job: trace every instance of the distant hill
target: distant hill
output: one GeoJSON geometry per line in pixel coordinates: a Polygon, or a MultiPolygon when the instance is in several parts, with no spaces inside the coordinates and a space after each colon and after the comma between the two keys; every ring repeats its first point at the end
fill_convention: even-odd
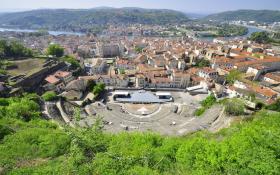
{"type": "Polygon", "coordinates": [[[209,15],[210,14],[206,14],[192,13],[185,13],[187,17],[189,17],[191,19],[201,19],[209,15]]]}
{"type": "Polygon", "coordinates": [[[5,14],[0,15],[0,25],[30,29],[41,29],[41,28],[53,30],[79,31],[88,30],[93,27],[105,25],[110,24],[137,24],[135,23],[144,24],[177,24],[189,21],[189,18],[183,13],[177,11],[169,10],[142,9],[138,8],[103,8],[98,8],[83,10],[57,9],[53,10],[49,9],[21,12],[5,14]]]}
{"type": "Polygon", "coordinates": [[[239,10],[237,11],[230,11],[214,14],[208,16],[203,19],[204,20],[226,21],[239,20],[250,21],[265,22],[269,23],[274,22],[280,22],[280,11],[268,10],[239,10]]]}

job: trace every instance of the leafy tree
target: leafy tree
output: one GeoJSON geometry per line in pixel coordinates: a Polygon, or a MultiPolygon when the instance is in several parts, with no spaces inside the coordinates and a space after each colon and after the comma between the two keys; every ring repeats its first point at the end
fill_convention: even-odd
{"type": "Polygon", "coordinates": [[[105,88],[105,84],[103,83],[99,83],[95,85],[93,89],[93,93],[95,96],[99,96],[103,91],[104,93],[105,88]]]}
{"type": "Polygon", "coordinates": [[[81,67],[79,61],[75,58],[73,57],[75,56],[71,56],[67,55],[63,57],[62,60],[63,61],[67,62],[71,64],[71,68],[76,69],[81,67]]]}
{"type": "Polygon", "coordinates": [[[196,63],[199,68],[208,67],[210,66],[210,61],[208,60],[202,59],[200,60],[196,63]]]}
{"type": "Polygon", "coordinates": [[[253,32],[249,38],[251,40],[256,42],[260,44],[265,44],[269,42],[270,40],[269,33],[265,32],[254,32],[254,34],[253,32]]]}
{"type": "Polygon", "coordinates": [[[234,84],[234,83],[236,80],[240,80],[241,78],[241,74],[242,76],[241,72],[240,72],[237,70],[234,69],[230,71],[230,72],[226,77],[226,81],[230,84],[234,84]]]}
{"type": "Polygon", "coordinates": [[[22,57],[20,56],[27,57],[32,56],[32,52],[31,50],[26,48],[22,45],[16,42],[11,42],[9,48],[10,54],[8,51],[7,55],[13,57],[22,57]]]}
{"type": "Polygon", "coordinates": [[[49,91],[45,92],[42,96],[42,98],[46,101],[52,101],[57,100],[57,94],[53,91],[49,91]]]}
{"type": "Polygon", "coordinates": [[[225,36],[239,36],[246,35],[248,32],[248,28],[243,26],[233,25],[224,24],[220,26],[219,27],[219,28],[217,32],[217,35],[220,36],[224,37],[225,36]]]}
{"type": "Polygon", "coordinates": [[[47,49],[47,54],[50,55],[58,57],[62,57],[64,54],[64,47],[63,49],[60,45],[56,44],[51,44],[47,49]]]}
{"type": "Polygon", "coordinates": [[[33,53],[31,49],[25,47],[21,44],[17,42],[13,41],[12,42],[8,42],[4,40],[0,40],[0,58],[3,57],[32,57],[33,55],[33,53]]]}

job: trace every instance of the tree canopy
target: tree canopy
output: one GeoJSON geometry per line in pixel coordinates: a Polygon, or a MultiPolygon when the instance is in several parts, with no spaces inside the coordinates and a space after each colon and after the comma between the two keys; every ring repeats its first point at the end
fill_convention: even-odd
{"type": "Polygon", "coordinates": [[[62,61],[63,61],[67,62],[71,64],[71,68],[76,69],[81,67],[79,61],[73,56],[67,55],[63,57],[62,56],[62,61]]]}
{"type": "Polygon", "coordinates": [[[15,41],[9,42],[5,40],[0,40],[0,58],[6,57],[10,58],[17,57],[32,57],[33,55],[33,53],[31,49],[27,48],[21,44],[15,41]]]}
{"type": "Polygon", "coordinates": [[[210,20],[223,22],[228,21],[240,21],[238,20],[245,21],[255,21],[261,23],[272,23],[278,21],[280,17],[280,11],[278,10],[237,10],[235,11],[228,11],[215,14],[212,14],[204,18],[203,20],[210,20]]]}
{"type": "Polygon", "coordinates": [[[103,83],[97,83],[93,88],[93,93],[95,96],[99,96],[103,91],[104,93],[105,88],[105,84],[103,83]]]}
{"type": "Polygon", "coordinates": [[[150,9],[128,8],[123,8],[117,9],[113,8],[105,9],[89,9],[87,10],[83,9],[69,10],[65,9],[49,10],[45,9],[41,10],[37,10],[25,12],[12,13],[2,14],[0,17],[0,23],[24,28],[42,29],[42,28],[50,30],[61,31],[66,31],[93,32],[99,32],[111,24],[125,25],[130,24],[153,24],[151,25],[160,24],[164,25],[171,24],[180,24],[189,21],[189,20],[185,14],[181,12],[170,10],[150,9]]]}
{"type": "Polygon", "coordinates": [[[53,56],[58,57],[62,57],[64,54],[64,47],[63,49],[60,45],[56,44],[51,44],[47,49],[47,54],[53,56]]]}
{"type": "Polygon", "coordinates": [[[233,25],[223,24],[225,25],[221,25],[217,32],[218,37],[219,36],[224,36],[222,37],[227,36],[227,37],[230,36],[242,36],[247,34],[248,32],[248,28],[243,26],[233,25]]]}
{"type": "Polygon", "coordinates": [[[205,59],[199,59],[196,63],[196,64],[199,68],[208,67],[210,66],[210,61],[205,59]]]}
{"type": "Polygon", "coordinates": [[[254,32],[254,34],[253,32],[249,38],[251,40],[257,42],[255,43],[264,44],[269,43],[271,41],[269,35],[269,33],[265,32],[254,32]]]}

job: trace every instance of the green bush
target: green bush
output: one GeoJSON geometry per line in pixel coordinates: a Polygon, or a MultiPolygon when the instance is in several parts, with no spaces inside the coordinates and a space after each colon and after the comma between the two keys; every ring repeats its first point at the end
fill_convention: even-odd
{"type": "Polygon", "coordinates": [[[9,100],[6,98],[0,98],[0,106],[8,106],[9,104],[9,100]]]}
{"type": "Polygon", "coordinates": [[[79,62],[75,57],[67,55],[68,56],[64,56],[61,60],[67,62],[71,64],[71,68],[76,69],[81,67],[79,62]]]}
{"type": "Polygon", "coordinates": [[[225,102],[225,110],[227,114],[236,116],[243,115],[245,110],[245,105],[243,101],[239,99],[235,98],[234,99],[230,99],[225,102]]]}
{"type": "Polygon", "coordinates": [[[203,115],[206,110],[204,107],[200,107],[202,108],[197,109],[194,114],[195,116],[199,116],[203,115]]]}
{"type": "Polygon", "coordinates": [[[42,98],[46,101],[53,101],[58,99],[56,98],[58,98],[56,93],[53,91],[49,91],[45,92],[42,96],[42,98]]]}
{"type": "Polygon", "coordinates": [[[276,102],[270,105],[266,106],[266,109],[274,111],[280,112],[280,100],[279,98],[276,102]]]}
{"type": "Polygon", "coordinates": [[[8,135],[14,132],[12,129],[7,126],[3,125],[0,124],[0,141],[7,135],[8,135]]]}
{"type": "Polygon", "coordinates": [[[61,131],[57,130],[48,129],[42,128],[28,128],[15,133],[10,135],[5,136],[2,144],[0,144],[0,155],[1,159],[0,161],[0,165],[7,164],[11,165],[19,163],[24,163],[21,161],[27,160],[38,157],[45,158],[52,157],[56,157],[66,153],[69,148],[70,140],[69,136],[61,131]]]}
{"type": "Polygon", "coordinates": [[[213,106],[216,102],[216,96],[215,98],[214,94],[210,94],[206,99],[201,102],[202,107],[201,107],[194,112],[194,115],[197,116],[202,116],[200,115],[204,114],[205,111],[213,106]]]}
{"type": "Polygon", "coordinates": [[[215,98],[214,94],[210,94],[206,99],[201,102],[201,105],[206,108],[208,108],[215,104],[216,102],[216,96],[215,98]]]}
{"type": "Polygon", "coordinates": [[[1,99],[0,110],[0,118],[14,118],[21,119],[25,121],[28,121],[32,119],[39,118],[41,113],[40,111],[40,107],[37,102],[32,99],[29,98],[29,96],[26,96],[21,98],[17,97],[9,98],[5,100],[1,99]]]}
{"type": "Polygon", "coordinates": [[[106,86],[104,85],[106,84],[100,83],[99,83],[95,85],[93,89],[93,93],[96,97],[100,96],[102,92],[104,92],[106,86]]]}

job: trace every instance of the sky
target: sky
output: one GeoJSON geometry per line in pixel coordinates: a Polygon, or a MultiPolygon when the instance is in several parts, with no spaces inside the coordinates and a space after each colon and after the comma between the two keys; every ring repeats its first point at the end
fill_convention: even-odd
{"type": "Polygon", "coordinates": [[[77,9],[82,8],[91,8],[103,6],[114,7],[138,7],[145,8],[168,9],[172,9],[181,11],[186,12],[203,14],[217,12],[232,10],[243,9],[265,9],[280,10],[280,0],[0,0],[0,11],[19,11],[35,9],[50,8],[73,8],[77,9]]]}

